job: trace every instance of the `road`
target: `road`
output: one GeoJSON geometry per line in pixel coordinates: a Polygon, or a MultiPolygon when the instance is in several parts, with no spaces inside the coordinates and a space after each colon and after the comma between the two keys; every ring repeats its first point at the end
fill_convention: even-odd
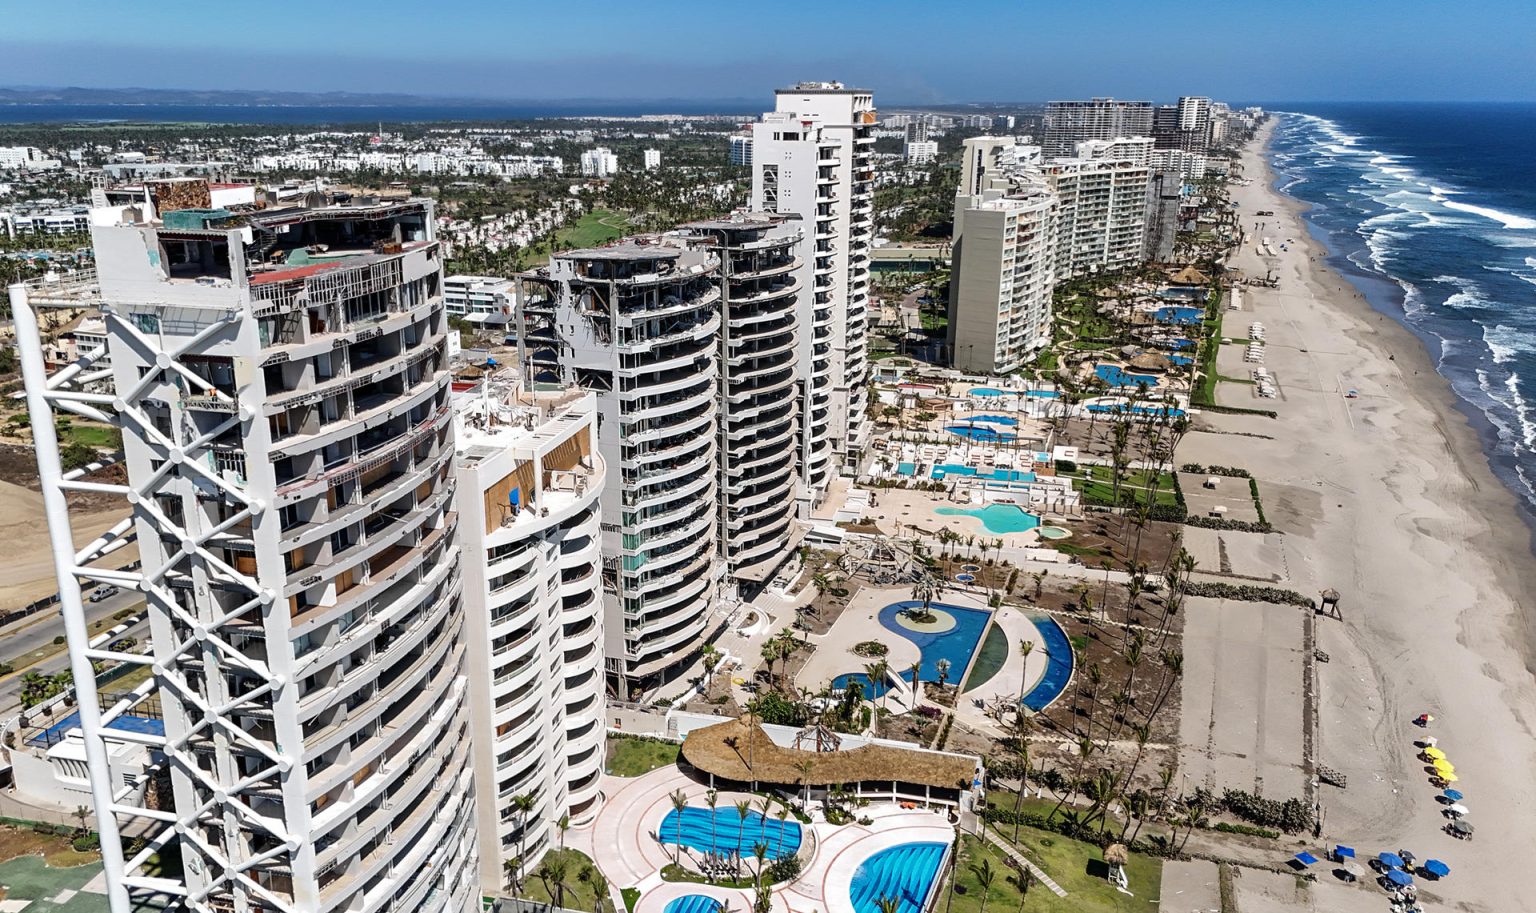
{"type": "MultiPolygon", "coordinates": [[[[51,645],[54,638],[64,634],[63,619],[56,610],[46,610],[0,630],[0,657],[18,667],[17,671],[0,678],[0,719],[8,718],[19,710],[19,698],[22,677],[28,672],[55,674],[68,668],[68,651],[62,651],[23,669],[18,662],[32,652],[51,645]]],[[[88,625],[109,617],[122,610],[139,608],[144,604],[142,596],[134,592],[121,591],[115,595],[96,603],[85,603],[88,625]]],[[[142,624],[130,630],[129,635],[142,640],[147,636],[147,626],[142,624]]]]}

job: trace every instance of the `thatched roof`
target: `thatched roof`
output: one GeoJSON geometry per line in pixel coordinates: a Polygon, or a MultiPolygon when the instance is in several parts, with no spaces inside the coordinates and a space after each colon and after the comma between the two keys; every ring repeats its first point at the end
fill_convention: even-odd
{"type": "Polygon", "coordinates": [[[1192,266],[1187,266],[1173,275],[1170,280],[1174,284],[1195,286],[1209,284],[1210,278],[1192,266]]]}
{"type": "Polygon", "coordinates": [[[1105,849],[1103,855],[1103,859],[1106,864],[1123,866],[1127,864],[1129,855],[1127,847],[1123,844],[1115,843],[1105,849]]]}
{"type": "Polygon", "coordinates": [[[828,786],[864,782],[894,781],[947,789],[968,788],[975,773],[975,762],[965,756],[871,744],[852,749],[820,752],[783,747],[774,742],[759,725],[740,718],[694,730],[687,735],[680,750],[683,758],[700,771],[738,782],[756,781],[788,785],[828,786]],[[807,775],[795,766],[806,760],[812,764],[807,775]]]}
{"type": "Polygon", "coordinates": [[[1128,363],[1131,368],[1155,371],[1167,371],[1171,364],[1167,357],[1156,353],[1146,352],[1131,358],[1128,363]]]}

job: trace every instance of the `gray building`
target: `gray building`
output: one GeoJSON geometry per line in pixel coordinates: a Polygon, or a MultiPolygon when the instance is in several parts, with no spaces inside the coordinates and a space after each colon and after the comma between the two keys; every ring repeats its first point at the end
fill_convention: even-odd
{"type": "Polygon", "coordinates": [[[1045,117],[1046,127],[1043,147],[1046,158],[1073,156],[1077,143],[1087,140],[1109,140],[1120,137],[1152,136],[1153,118],[1153,105],[1146,101],[1124,101],[1103,97],[1084,101],[1054,101],[1048,103],[1045,117]]]}

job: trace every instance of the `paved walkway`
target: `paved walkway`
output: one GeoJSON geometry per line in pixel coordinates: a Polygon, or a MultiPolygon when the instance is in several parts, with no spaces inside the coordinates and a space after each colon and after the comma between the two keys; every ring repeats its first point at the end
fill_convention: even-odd
{"type": "Polygon", "coordinates": [[[1067,892],[1062,888],[1041,869],[1025,857],[1017,850],[999,837],[992,831],[984,829],[983,834],[986,839],[1016,862],[1031,872],[1040,883],[1059,897],[1067,897],[1067,892]]]}

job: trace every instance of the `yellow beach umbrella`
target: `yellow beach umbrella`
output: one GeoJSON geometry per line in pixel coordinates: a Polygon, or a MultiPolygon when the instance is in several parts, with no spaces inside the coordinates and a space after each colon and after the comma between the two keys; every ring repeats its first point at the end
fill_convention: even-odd
{"type": "Polygon", "coordinates": [[[1455,771],[1454,765],[1446,759],[1442,758],[1433,762],[1434,769],[1438,772],[1447,773],[1455,771]]]}
{"type": "Polygon", "coordinates": [[[1446,756],[1443,751],[1435,747],[1426,748],[1423,754],[1432,761],[1442,760],[1446,758],[1446,756]]]}
{"type": "Polygon", "coordinates": [[[1458,782],[1459,778],[1457,775],[1451,772],[1440,773],[1438,778],[1447,783],[1453,783],[1458,782]]]}

